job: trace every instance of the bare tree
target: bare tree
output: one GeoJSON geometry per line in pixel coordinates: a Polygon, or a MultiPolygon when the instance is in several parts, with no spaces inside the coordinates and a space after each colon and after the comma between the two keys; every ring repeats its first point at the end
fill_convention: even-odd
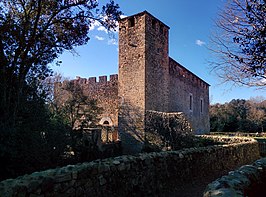
{"type": "Polygon", "coordinates": [[[72,129],[85,128],[89,126],[95,126],[99,120],[99,115],[103,109],[97,106],[97,100],[90,98],[84,94],[84,92],[80,84],[65,80],[60,87],[59,83],[55,89],[55,93],[52,105],[54,111],[64,118],[66,122],[72,129]]]}
{"type": "Polygon", "coordinates": [[[264,97],[260,96],[262,97],[256,97],[252,98],[249,100],[248,101],[250,104],[250,108],[247,117],[247,119],[254,123],[259,127],[261,128],[261,132],[264,132],[264,125],[266,121],[266,104],[265,106],[266,101],[264,97]]]}
{"type": "Polygon", "coordinates": [[[220,13],[215,25],[217,26],[216,30],[211,37],[212,43],[209,49],[215,54],[214,58],[210,61],[212,70],[225,82],[232,82],[237,85],[243,85],[253,87],[266,87],[266,0],[229,0],[225,5],[224,9],[220,13]]]}

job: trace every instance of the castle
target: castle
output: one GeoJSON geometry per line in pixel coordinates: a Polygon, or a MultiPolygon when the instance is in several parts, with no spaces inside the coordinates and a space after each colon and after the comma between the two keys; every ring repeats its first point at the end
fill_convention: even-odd
{"type": "Polygon", "coordinates": [[[82,86],[84,93],[88,96],[98,100],[98,104],[103,108],[103,112],[101,116],[100,124],[107,124],[118,127],[120,140],[125,144],[129,152],[139,152],[145,139],[145,112],[149,110],[163,112],[183,112],[191,124],[193,131],[197,134],[209,133],[209,84],[204,81],[178,63],[169,56],[169,27],[146,11],[119,20],[119,75],[111,75],[109,81],[106,76],[100,76],[98,83],[95,77],[91,77],[87,79],[78,77],[74,81],[82,86]]]}

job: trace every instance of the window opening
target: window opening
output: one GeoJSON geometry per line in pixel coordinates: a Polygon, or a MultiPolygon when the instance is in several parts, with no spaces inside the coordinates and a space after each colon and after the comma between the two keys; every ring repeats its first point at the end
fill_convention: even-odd
{"type": "Polygon", "coordinates": [[[200,102],[200,112],[203,113],[203,99],[201,97],[200,102]]]}
{"type": "Polygon", "coordinates": [[[155,29],[156,27],[156,20],[153,19],[152,22],[152,28],[155,29]]]}
{"type": "Polygon", "coordinates": [[[133,17],[129,19],[129,27],[134,27],[135,25],[135,21],[134,17],[133,17]]]}
{"type": "Polygon", "coordinates": [[[193,109],[193,97],[191,93],[189,96],[189,108],[191,112],[193,109]]]}
{"type": "Polygon", "coordinates": [[[109,122],[107,120],[102,123],[105,125],[109,125],[109,122]]]}
{"type": "Polygon", "coordinates": [[[160,33],[163,33],[163,25],[160,25],[160,33]]]}

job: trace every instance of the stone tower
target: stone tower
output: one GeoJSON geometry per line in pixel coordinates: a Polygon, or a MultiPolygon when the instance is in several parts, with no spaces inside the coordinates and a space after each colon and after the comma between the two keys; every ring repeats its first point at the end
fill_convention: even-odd
{"type": "MultiPolygon", "coordinates": [[[[163,114],[165,120],[174,113],[182,114],[182,119],[188,121],[192,130],[196,134],[201,134],[208,133],[210,129],[209,120],[209,84],[170,57],[168,48],[169,42],[168,38],[169,32],[169,27],[154,17],[146,11],[134,15],[127,17],[119,21],[119,75],[114,75],[110,76],[110,81],[107,80],[107,76],[101,76],[98,83],[95,77],[86,78],[79,78],[73,81],[81,85],[86,95],[97,100],[99,105],[103,110],[99,124],[106,122],[110,125],[117,126],[124,153],[137,153],[141,151],[144,145],[147,145],[158,137],[153,134],[149,135],[152,123],[156,120],[158,114],[163,114]],[[168,112],[166,113],[156,113],[158,112],[168,112]]],[[[181,127],[180,132],[184,132],[181,127]]],[[[177,122],[180,119],[176,118],[177,122]]]]}
{"type": "Polygon", "coordinates": [[[123,19],[119,22],[119,83],[118,87],[119,105],[119,130],[122,143],[126,143],[124,152],[129,153],[140,152],[144,141],[145,114],[145,110],[168,111],[168,78],[169,74],[168,39],[168,35],[169,27],[164,24],[147,12],[143,12],[123,19]]]}

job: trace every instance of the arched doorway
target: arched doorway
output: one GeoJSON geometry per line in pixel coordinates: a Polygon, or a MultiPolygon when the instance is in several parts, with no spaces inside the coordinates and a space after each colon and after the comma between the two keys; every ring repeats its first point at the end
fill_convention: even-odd
{"type": "Polygon", "coordinates": [[[99,122],[100,125],[104,125],[113,126],[113,122],[110,117],[103,117],[99,122]]]}
{"type": "Polygon", "coordinates": [[[102,129],[101,138],[103,142],[114,142],[118,140],[119,139],[118,136],[118,132],[117,128],[115,128],[112,120],[110,120],[112,119],[108,117],[104,117],[99,121],[99,125],[103,126],[102,127],[102,129]]]}
{"type": "Polygon", "coordinates": [[[103,125],[109,125],[109,123],[106,119],[103,123],[103,125]]]}

